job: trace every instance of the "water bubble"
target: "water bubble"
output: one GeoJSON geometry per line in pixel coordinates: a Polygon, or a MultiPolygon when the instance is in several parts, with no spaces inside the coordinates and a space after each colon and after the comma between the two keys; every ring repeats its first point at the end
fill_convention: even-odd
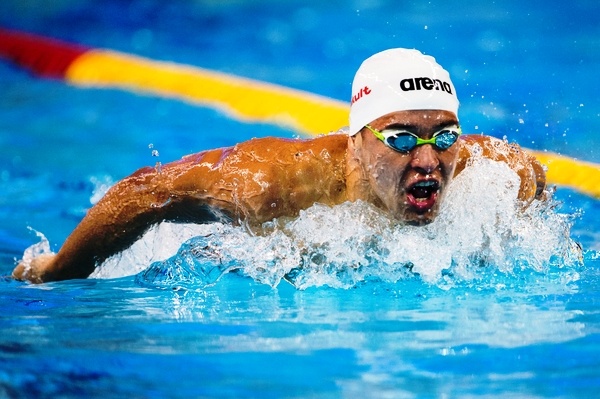
{"type": "Polygon", "coordinates": [[[151,142],[148,146],[148,148],[152,150],[151,152],[151,156],[156,157],[160,156],[159,155],[159,151],[154,148],[154,144],[152,143],[151,142]]]}

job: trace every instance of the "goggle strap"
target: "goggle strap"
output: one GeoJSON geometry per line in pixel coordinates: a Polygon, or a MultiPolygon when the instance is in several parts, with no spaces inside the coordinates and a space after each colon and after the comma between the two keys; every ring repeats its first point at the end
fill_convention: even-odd
{"type": "Polygon", "coordinates": [[[369,125],[365,125],[377,138],[383,142],[385,142],[385,137],[380,131],[376,130],[369,125]]]}

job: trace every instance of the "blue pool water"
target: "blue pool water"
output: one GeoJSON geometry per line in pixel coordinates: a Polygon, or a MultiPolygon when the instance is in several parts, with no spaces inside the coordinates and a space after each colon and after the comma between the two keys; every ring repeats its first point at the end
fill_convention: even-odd
{"type": "MultiPolygon", "coordinates": [[[[160,226],[143,239],[147,247],[135,249],[99,270],[97,278],[33,286],[6,278],[0,279],[0,397],[266,398],[531,397],[594,397],[600,387],[600,201],[560,186],[550,207],[541,205],[526,216],[516,216],[504,200],[512,176],[492,165],[481,165],[500,185],[475,173],[455,188],[452,207],[433,226],[417,231],[388,225],[375,210],[360,204],[328,209],[312,208],[280,232],[256,238],[226,226],[160,226]],[[202,245],[207,228],[214,248],[227,250],[232,272],[207,277],[182,273],[166,280],[163,271],[187,270],[182,253],[191,246],[202,245]],[[284,275],[302,261],[308,271],[284,275]],[[414,274],[393,265],[412,261],[414,274]],[[358,260],[369,268],[350,268],[358,260]]],[[[209,68],[348,100],[353,72],[364,57],[388,47],[415,47],[435,56],[451,73],[461,100],[460,116],[464,131],[504,137],[536,150],[546,149],[586,161],[600,162],[600,152],[594,146],[600,113],[595,75],[600,66],[598,47],[600,8],[592,1],[576,1],[550,7],[544,1],[464,2],[323,1],[116,1],[66,0],[40,5],[33,1],[7,0],[0,3],[0,26],[34,32],[74,42],[209,68]]],[[[0,64],[0,274],[7,277],[26,248],[41,241],[34,231],[44,235],[56,251],[104,187],[143,166],[177,159],[188,153],[267,135],[292,137],[298,133],[270,125],[241,123],[214,111],[175,101],[113,90],[78,89],[57,81],[38,79],[5,62],[0,64]],[[161,155],[153,158],[150,143],[161,155]]]]}

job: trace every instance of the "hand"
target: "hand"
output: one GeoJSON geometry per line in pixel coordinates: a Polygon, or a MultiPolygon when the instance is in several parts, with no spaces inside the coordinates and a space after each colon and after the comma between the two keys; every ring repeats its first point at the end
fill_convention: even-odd
{"type": "Polygon", "coordinates": [[[53,266],[53,261],[56,255],[52,253],[44,253],[30,260],[21,261],[13,270],[12,277],[18,280],[25,281],[29,281],[33,283],[42,283],[48,280],[48,276],[53,266]]]}

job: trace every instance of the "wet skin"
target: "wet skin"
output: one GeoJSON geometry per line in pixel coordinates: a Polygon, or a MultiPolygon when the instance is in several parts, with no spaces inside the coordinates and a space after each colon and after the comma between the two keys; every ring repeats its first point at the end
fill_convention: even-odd
{"type": "MultiPolygon", "coordinates": [[[[386,145],[367,129],[363,128],[356,137],[353,144],[356,157],[362,166],[363,179],[367,181],[374,197],[372,201],[386,209],[396,218],[411,224],[421,225],[432,222],[438,214],[443,194],[454,173],[460,145],[458,141],[448,149],[441,150],[431,144],[420,145],[407,153],[397,152],[386,145]]],[[[444,128],[459,125],[455,114],[445,111],[423,110],[391,113],[374,121],[370,124],[374,129],[381,131],[390,128],[406,130],[428,140],[435,133],[444,128]]]]}

